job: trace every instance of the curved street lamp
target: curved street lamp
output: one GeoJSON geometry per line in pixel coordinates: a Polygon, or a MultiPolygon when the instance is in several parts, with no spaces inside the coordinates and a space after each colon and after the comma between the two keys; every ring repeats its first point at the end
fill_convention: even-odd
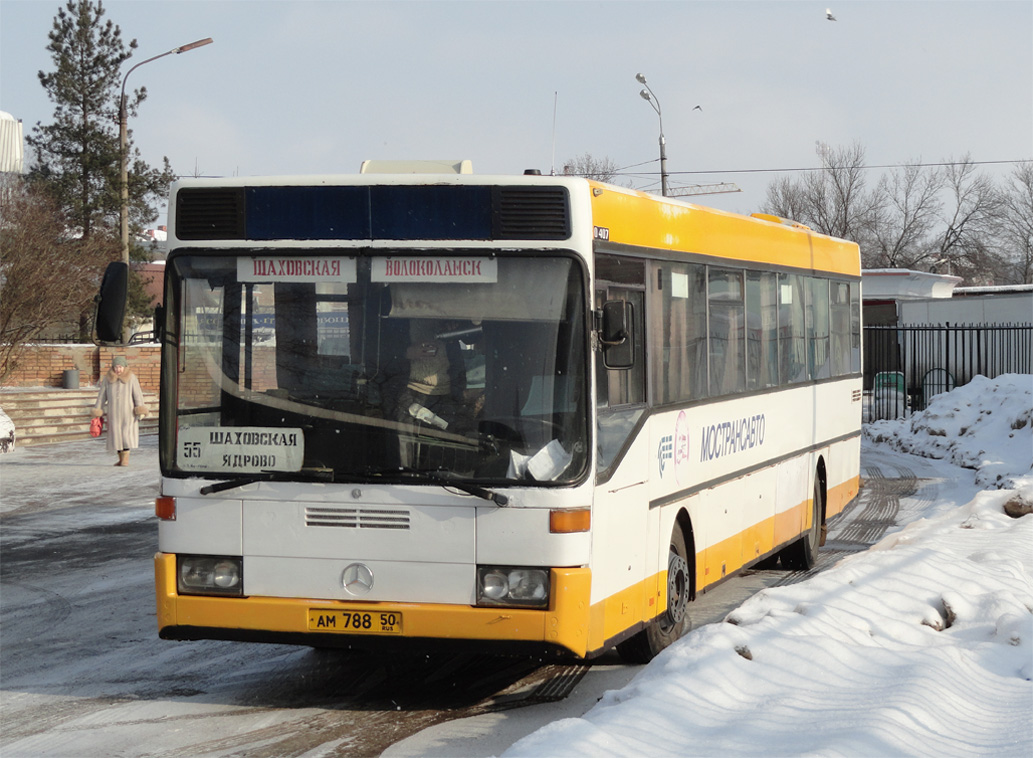
{"type": "Polygon", "coordinates": [[[644,74],[637,73],[635,79],[646,88],[640,91],[640,96],[648,102],[658,114],[660,131],[659,136],[661,179],[661,188],[663,197],[668,195],[668,177],[666,159],[665,137],[663,132],[661,108],[658,99],[652,91],[648,84],[644,74]]]}
{"type": "Polygon", "coordinates": [[[172,54],[178,54],[213,43],[212,38],[206,38],[170,50],[164,53],[142,61],[130,68],[123,79],[119,104],[120,150],[120,184],[121,198],[120,213],[122,260],[125,264],[129,264],[128,205],[128,193],[127,114],[125,90],[127,80],[130,74],[142,65],[172,54]]]}

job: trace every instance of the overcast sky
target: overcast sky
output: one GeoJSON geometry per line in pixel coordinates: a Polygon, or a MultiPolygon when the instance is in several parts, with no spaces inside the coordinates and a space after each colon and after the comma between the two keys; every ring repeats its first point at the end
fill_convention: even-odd
{"type": "MultiPolygon", "coordinates": [[[[586,152],[630,169],[632,186],[654,190],[659,184],[658,116],[640,96],[635,74],[642,71],[660,101],[672,187],[733,181],[744,192],[694,198],[695,202],[738,211],[758,210],[776,170],[817,167],[816,140],[838,148],[861,142],[870,167],[971,156],[974,162],[1010,162],[1033,158],[1033,2],[948,2],[653,2],[622,0],[611,2],[396,2],[192,0],[109,0],[105,15],[140,44],[131,64],[200,38],[213,37],[215,44],[150,63],[131,74],[129,89],[147,86],[148,98],[129,125],[146,160],[157,167],[166,155],[177,174],[207,176],[354,173],[364,159],[472,158],[475,173],[521,173],[526,167],[561,173],[565,160],[586,152]],[[829,4],[837,21],[825,19],[829,4]]],[[[37,71],[54,69],[46,47],[59,0],[0,0],[0,109],[23,121],[27,135],[37,122],[51,123],[54,109],[38,81],[37,71]]],[[[986,166],[995,177],[1007,174],[1014,164],[986,166]]]]}

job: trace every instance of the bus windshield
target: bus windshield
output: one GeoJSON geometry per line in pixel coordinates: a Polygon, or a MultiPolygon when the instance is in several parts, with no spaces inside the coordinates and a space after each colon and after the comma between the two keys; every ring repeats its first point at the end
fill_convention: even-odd
{"type": "Polygon", "coordinates": [[[162,425],[162,469],[167,475],[341,481],[411,481],[420,474],[455,481],[570,484],[586,476],[589,450],[586,392],[587,347],[584,273],[572,256],[502,256],[458,250],[351,257],[338,250],[308,250],[276,255],[254,250],[235,255],[190,250],[169,257],[166,296],[165,401],[175,417],[162,425]]]}

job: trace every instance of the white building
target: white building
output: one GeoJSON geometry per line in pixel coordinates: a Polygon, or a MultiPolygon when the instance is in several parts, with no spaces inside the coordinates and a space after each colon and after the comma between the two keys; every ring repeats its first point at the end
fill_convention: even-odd
{"type": "Polygon", "coordinates": [[[14,173],[19,174],[23,173],[24,163],[23,128],[21,120],[15,119],[11,114],[0,111],[0,173],[14,173]]]}
{"type": "Polygon", "coordinates": [[[865,324],[914,325],[945,325],[1025,324],[1033,323],[1033,285],[958,287],[962,280],[958,277],[903,269],[875,269],[862,271],[863,316],[865,324]]]}

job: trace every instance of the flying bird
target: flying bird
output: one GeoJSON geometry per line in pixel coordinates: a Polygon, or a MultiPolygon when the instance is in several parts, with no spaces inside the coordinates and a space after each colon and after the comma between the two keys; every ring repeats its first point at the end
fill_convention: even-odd
{"type": "Polygon", "coordinates": [[[831,21],[835,21],[837,20],[834,16],[831,10],[832,9],[827,8],[826,11],[826,16],[827,20],[831,21]]]}
{"type": "Polygon", "coordinates": [[[694,107],[693,110],[698,110],[702,111],[702,109],[700,105],[698,105],[694,107]]]}

